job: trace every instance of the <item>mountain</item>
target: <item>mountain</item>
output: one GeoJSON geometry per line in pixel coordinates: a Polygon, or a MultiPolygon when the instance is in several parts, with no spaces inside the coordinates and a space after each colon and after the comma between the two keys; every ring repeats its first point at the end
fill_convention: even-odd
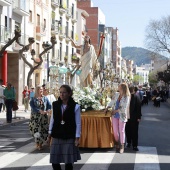
{"type": "Polygon", "coordinates": [[[122,57],[126,59],[133,60],[135,64],[139,66],[143,63],[144,64],[148,64],[152,62],[150,61],[154,59],[161,60],[167,60],[167,58],[159,54],[155,53],[152,52],[146,49],[138,47],[125,47],[123,48],[122,49],[122,57]]]}

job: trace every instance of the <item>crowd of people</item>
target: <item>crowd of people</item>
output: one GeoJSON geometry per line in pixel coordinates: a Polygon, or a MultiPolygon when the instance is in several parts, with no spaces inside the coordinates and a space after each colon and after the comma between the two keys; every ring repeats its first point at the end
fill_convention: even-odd
{"type": "Polygon", "coordinates": [[[160,103],[162,102],[166,102],[169,97],[169,92],[168,88],[163,88],[159,87],[153,88],[155,89],[149,88],[143,87],[143,88],[139,86],[139,88],[135,87],[135,91],[138,96],[140,99],[142,105],[148,105],[148,102],[152,100],[153,101],[153,105],[156,107],[160,107],[160,103]]]}
{"type": "MultiPolygon", "coordinates": [[[[75,102],[72,96],[72,89],[67,85],[62,85],[59,90],[60,90],[60,94],[57,100],[54,95],[49,94],[49,90],[45,85],[41,85],[43,86],[31,87],[30,91],[26,85],[22,93],[23,97],[23,103],[25,107],[25,112],[27,112],[30,106],[31,114],[29,125],[30,134],[34,137],[37,150],[42,150],[45,143],[50,143],[50,162],[54,170],[61,170],[60,163],[65,163],[65,170],[72,170],[74,162],[76,162],[81,159],[79,148],[79,143],[81,135],[81,106],[75,102]]],[[[134,151],[138,151],[138,129],[142,114],[141,111],[141,106],[148,103],[151,99],[154,103],[154,107],[155,106],[161,107],[158,101],[166,101],[169,94],[165,89],[161,91],[157,88],[153,90],[149,89],[142,89],[140,86],[139,88],[132,86],[128,87],[127,83],[120,83],[117,90],[112,98],[111,102],[107,106],[104,112],[107,113],[110,107],[112,121],[113,131],[114,138],[116,151],[120,153],[124,153],[125,143],[127,148],[131,148],[131,146],[134,151]]],[[[12,101],[15,100],[15,88],[8,82],[6,89],[2,85],[3,81],[0,79],[0,113],[5,103],[6,109],[6,113],[7,123],[11,123],[12,119],[12,101]]]]}

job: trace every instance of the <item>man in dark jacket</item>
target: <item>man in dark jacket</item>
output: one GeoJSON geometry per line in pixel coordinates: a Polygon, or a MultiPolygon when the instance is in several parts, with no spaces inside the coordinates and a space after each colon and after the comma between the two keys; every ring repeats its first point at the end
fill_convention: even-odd
{"type": "Polygon", "coordinates": [[[130,148],[132,143],[134,152],[135,151],[139,151],[138,146],[137,148],[138,144],[138,130],[139,122],[141,119],[142,114],[141,113],[141,102],[139,98],[135,93],[134,87],[133,86],[129,88],[131,95],[130,106],[129,111],[130,109],[130,119],[127,120],[129,121],[127,121],[125,129],[126,133],[127,143],[127,147],[130,148]]]}

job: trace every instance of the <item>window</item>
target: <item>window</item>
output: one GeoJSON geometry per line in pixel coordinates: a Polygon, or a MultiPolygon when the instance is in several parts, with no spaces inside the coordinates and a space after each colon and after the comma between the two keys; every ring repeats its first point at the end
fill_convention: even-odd
{"type": "Polygon", "coordinates": [[[40,26],[40,16],[41,15],[37,14],[37,24],[36,22],[37,26],[40,26]]]}
{"type": "Polygon", "coordinates": [[[60,61],[62,61],[62,43],[60,43],[60,55],[59,58],[60,56],[60,61]]]}
{"type": "Polygon", "coordinates": [[[66,22],[66,35],[68,38],[69,34],[69,24],[70,23],[66,22]]]}
{"type": "Polygon", "coordinates": [[[7,27],[7,16],[5,16],[5,27],[7,27]]]}
{"type": "Polygon", "coordinates": [[[36,43],[36,57],[38,57],[40,52],[39,45],[39,43],[36,43]]]}
{"type": "Polygon", "coordinates": [[[52,23],[53,25],[55,22],[55,12],[53,10],[51,14],[52,16],[51,15],[52,23]]]}
{"type": "Polygon", "coordinates": [[[44,19],[43,28],[44,31],[46,28],[46,19],[44,19]]]}
{"type": "MultiPolygon", "coordinates": [[[[8,18],[6,15],[5,18],[5,27],[9,29],[11,29],[11,18],[8,18]]],[[[20,25],[20,24],[19,23],[19,25],[20,25]]]]}
{"type": "Polygon", "coordinates": [[[32,12],[33,11],[29,10],[29,14],[30,14],[29,18],[29,22],[32,22],[32,12]]]}
{"type": "Polygon", "coordinates": [[[72,33],[71,38],[74,39],[74,26],[72,26],[72,33]]]}
{"type": "Polygon", "coordinates": [[[67,8],[69,8],[69,0],[67,0],[67,8]]]}
{"type": "Polygon", "coordinates": [[[15,29],[16,29],[20,28],[21,24],[15,21],[15,29]]]}
{"type": "Polygon", "coordinates": [[[72,48],[72,56],[74,53],[74,48],[72,48]]]}
{"type": "Polygon", "coordinates": [[[72,18],[76,17],[74,15],[74,4],[72,4],[72,18]]]}
{"type": "Polygon", "coordinates": [[[67,45],[66,48],[66,56],[68,56],[69,47],[67,45]]]}

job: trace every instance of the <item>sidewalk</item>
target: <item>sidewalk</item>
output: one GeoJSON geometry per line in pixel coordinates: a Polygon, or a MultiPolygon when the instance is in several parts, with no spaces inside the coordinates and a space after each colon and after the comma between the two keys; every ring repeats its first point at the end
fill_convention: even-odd
{"type": "Polygon", "coordinates": [[[12,117],[12,123],[6,123],[6,112],[1,112],[0,115],[0,129],[1,129],[8,126],[15,125],[16,123],[20,123],[28,121],[30,118],[30,110],[26,112],[24,111],[24,107],[23,105],[19,106],[19,110],[15,111],[17,112],[13,111],[12,115],[13,119],[12,117]]]}

